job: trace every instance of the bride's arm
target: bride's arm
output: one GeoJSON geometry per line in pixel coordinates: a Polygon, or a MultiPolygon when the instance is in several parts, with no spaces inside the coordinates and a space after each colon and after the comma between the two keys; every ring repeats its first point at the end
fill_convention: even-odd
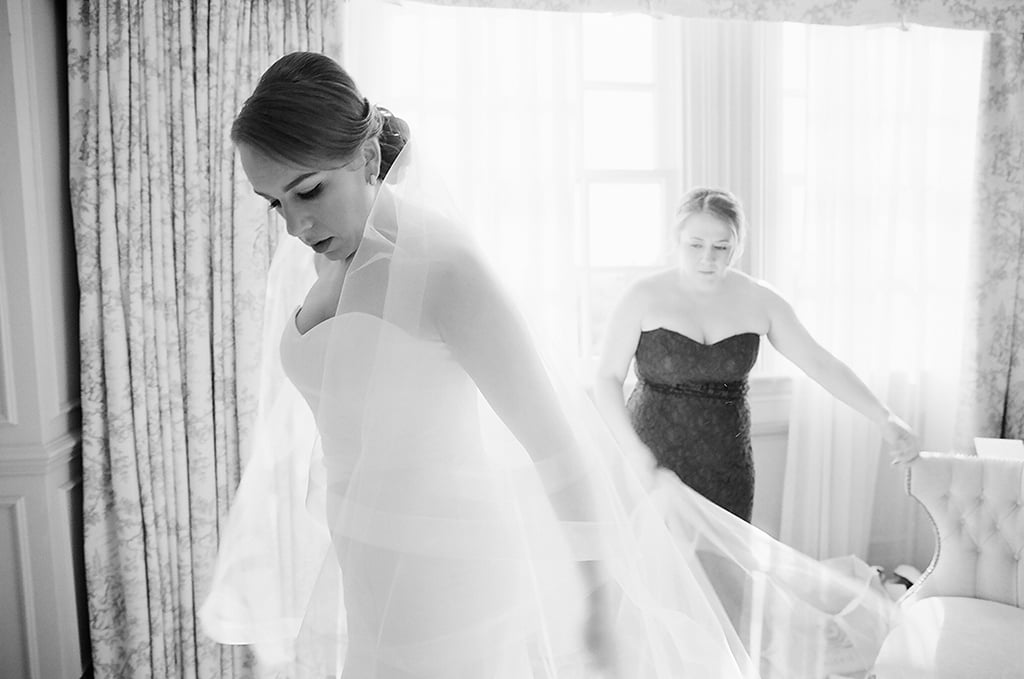
{"type": "MultiPolygon", "coordinates": [[[[523,319],[480,258],[467,248],[459,248],[449,262],[439,268],[427,299],[427,312],[432,314],[443,339],[497,414],[524,447],[536,465],[550,501],[559,519],[566,522],[599,522],[599,508],[595,501],[593,482],[577,440],[561,407],[558,397],[523,319]]],[[[584,634],[588,648],[609,677],[617,676],[611,619],[617,596],[608,588],[609,574],[601,560],[578,562],[590,595],[590,610],[584,634]]]]}
{"type": "Polygon", "coordinates": [[[557,469],[553,476],[576,481],[548,487],[550,499],[560,519],[575,521],[596,519],[597,514],[578,443],[565,417],[556,393],[523,319],[480,257],[469,248],[457,246],[432,273],[428,290],[426,310],[455,357],[474,381],[492,408],[522,445],[538,467],[545,470],[557,469]]]}

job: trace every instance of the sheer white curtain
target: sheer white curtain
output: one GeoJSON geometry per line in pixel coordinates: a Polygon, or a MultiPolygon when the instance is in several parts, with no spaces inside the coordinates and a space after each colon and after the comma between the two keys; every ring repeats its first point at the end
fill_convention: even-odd
{"type": "Polygon", "coordinates": [[[523,308],[534,311],[535,330],[573,352],[579,332],[576,289],[577,180],[574,169],[579,152],[578,14],[444,7],[409,3],[399,5],[371,0],[353,0],[347,4],[345,61],[366,96],[409,122],[416,142],[427,148],[471,229],[523,308]]]}
{"type": "MultiPolygon", "coordinates": [[[[780,141],[765,179],[774,204],[766,219],[766,277],[783,291],[817,339],[854,369],[885,402],[916,429],[926,450],[949,450],[952,446],[963,330],[981,62],[984,33],[927,28],[849,28],[785,24],[774,28],[770,39],[781,47],[774,111],[768,109],[780,141]]],[[[911,554],[907,537],[918,532],[913,508],[901,490],[902,472],[890,468],[875,427],[802,376],[795,376],[780,538],[805,552],[822,558],[855,552],[877,563],[900,563],[911,554]]]]}
{"type": "MultiPolygon", "coordinates": [[[[613,37],[592,50],[593,15],[349,0],[346,18],[346,63],[369,97],[410,121],[417,138],[429,145],[468,221],[541,333],[568,355],[586,359],[602,331],[602,315],[630,278],[664,263],[673,204],[690,184],[711,182],[733,188],[747,204],[753,228],[743,266],[781,289],[820,342],[852,366],[886,402],[921,432],[924,446],[937,451],[950,448],[961,339],[974,149],[982,34],[933,29],[847,28],[604,15],[613,37]],[[593,54],[603,55],[602,77],[587,80],[593,54]],[[655,64],[650,87],[634,71],[655,64]],[[594,115],[593,101],[609,102],[594,115]]],[[[903,496],[900,473],[887,466],[873,426],[765,350],[758,377],[790,373],[795,381],[780,538],[815,556],[856,553],[884,563],[906,561],[914,509],[903,496]]]]}

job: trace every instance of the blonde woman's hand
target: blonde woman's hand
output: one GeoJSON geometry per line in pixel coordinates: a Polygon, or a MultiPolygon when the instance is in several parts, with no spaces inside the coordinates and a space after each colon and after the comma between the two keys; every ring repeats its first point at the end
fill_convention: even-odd
{"type": "Polygon", "coordinates": [[[917,437],[907,423],[894,414],[890,413],[880,426],[883,439],[888,445],[893,464],[909,463],[919,456],[920,447],[917,437]]]}

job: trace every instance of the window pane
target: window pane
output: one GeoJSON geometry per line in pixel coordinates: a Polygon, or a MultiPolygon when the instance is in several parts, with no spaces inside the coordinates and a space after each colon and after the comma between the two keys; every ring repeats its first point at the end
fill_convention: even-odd
{"type": "Polygon", "coordinates": [[[607,328],[608,320],[615,305],[621,298],[625,290],[647,270],[631,268],[625,269],[617,268],[615,269],[594,269],[590,271],[589,282],[589,343],[581,347],[585,356],[599,356],[607,328]]]}
{"type": "Polygon", "coordinates": [[[655,168],[654,135],[656,129],[653,96],[651,92],[589,91],[584,94],[583,156],[585,169],[627,169],[631,170],[650,169],[655,168]]]}
{"type": "Polygon", "coordinates": [[[584,79],[588,81],[638,83],[651,83],[654,79],[654,46],[653,21],[650,17],[638,15],[601,15],[593,14],[583,16],[583,61],[584,79]]]}
{"type": "Polygon", "coordinates": [[[588,210],[590,264],[594,267],[647,266],[655,265],[664,260],[663,236],[665,224],[663,187],[659,184],[647,184],[635,183],[627,184],[595,183],[590,185],[588,193],[588,210]]]}

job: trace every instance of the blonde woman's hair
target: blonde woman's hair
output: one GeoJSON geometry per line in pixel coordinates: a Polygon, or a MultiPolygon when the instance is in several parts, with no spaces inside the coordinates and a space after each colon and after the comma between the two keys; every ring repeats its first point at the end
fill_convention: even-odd
{"type": "Polygon", "coordinates": [[[695,188],[687,192],[682,199],[676,213],[675,224],[678,232],[683,226],[686,219],[695,214],[709,214],[719,219],[729,227],[733,233],[735,244],[732,257],[733,261],[741,254],[746,236],[746,221],[740,201],[730,192],[722,189],[708,188],[695,188]]]}

